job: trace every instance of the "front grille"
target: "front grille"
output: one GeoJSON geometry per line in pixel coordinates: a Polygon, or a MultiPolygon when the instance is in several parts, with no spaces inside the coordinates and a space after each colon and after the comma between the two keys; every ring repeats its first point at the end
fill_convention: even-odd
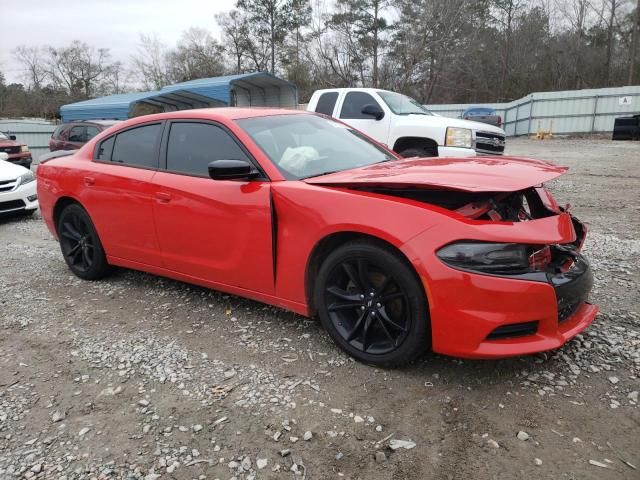
{"type": "Polygon", "coordinates": [[[584,257],[578,255],[570,269],[566,272],[554,275],[550,280],[555,290],[557,300],[558,322],[562,322],[571,318],[583,303],[587,301],[593,282],[593,277],[588,263],[584,257]]]}
{"type": "Polygon", "coordinates": [[[14,180],[10,180],[0,181],[0,192],[4,192],[13,190],[16,187],[17,181],[15,178],[14,180]]]}
{"type": "Polygon", "coordinates": [[[505,147],[505,137],[499,134],[479,131],[480,132],[476,132],[476,151],[480,153],[493,154],[503,154],[505,147]]]}
{"type": "Polygon", "coordinates": [[[0,202],[0,213],[2,212],[6,212],[20,209],[25,207],[25,203],[21,200],[11,200],[13,201],[0,202]]]}
{"type": "Polygon", "coordinates": [[[531,321],[522,323],[510,324],[504,325],[496,328],[487,336],[487,340],[495,340],[512,338],[532,335],[537,332],[538,325],[538,321],[531,321]]]}
{"type": "Polygon", "coordinates": [[[21,152],[21,147],[19,146],[11,146],[9,147],[0,147],[0,152],[3,152],[9,154],[16,154],[21,152]]]}

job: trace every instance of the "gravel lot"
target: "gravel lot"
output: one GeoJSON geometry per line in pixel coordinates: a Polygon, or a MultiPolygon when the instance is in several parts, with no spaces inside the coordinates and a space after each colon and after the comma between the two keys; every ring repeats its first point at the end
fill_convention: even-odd
{"type": "Polygon", "coordinates": [[[546,159],[572,167],[570,173],[550,184],[557,197],[590,227],[586,248],[597,277],[592,299],[601,305],[601,313],[590,330],[556,352],[500,361],[463,361],[430,354],[409,369],[385,371],[358,364],[337,350],[315,321],[254,302],[146,274],[121,270],[103,282],[84,282],[69,274],[57,246],[39,217],[0,220],[0,479],[23,478],[72,479],[259,479],[263,478],[454,479],[471,478],[640,479],[640,306],[638,285],[640,261],[640,144],[599,140],[556,140],[543,142],[510,139],[507,153],[546,159]]]}

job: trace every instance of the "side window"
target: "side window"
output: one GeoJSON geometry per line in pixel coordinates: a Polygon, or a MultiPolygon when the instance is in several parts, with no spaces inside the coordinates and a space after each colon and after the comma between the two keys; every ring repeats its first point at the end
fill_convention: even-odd
{"type": "Polygon", "coordinates": [[[104,161],[110,161],[111,159],[113,148],[115,141],[115,136],[113,136],[101,142],[97,150],[96,159],[104,161]]]}
{"type": "Polygon", "coordinates": [[[322,94],[318,100],[316,107],[315,112],[327,115],[332,116],[334,109],[338,96],[338,92],[327,92],[322,94]]]}
{"type": "Polygon", "coordinates": [[[86,142],[85,136],[86,128],[85,126],[75,126],[70,129],[68,140],[71,142],[86,142]]]}
{"type": "Polygon", "coordinates": [[[211,161],[223,159],[248,160],[247,156],[232,137],[222,128],[209,124],[190,122],[176,122],[171,125],[167,147],[167,171],[203,176],[208,176],[208,165],[211,161]]]}
{"type": "Polygon", "coordinates": [[[363,107],[368,104],[379,106],[378,102],[369,94],[364,92],[356,92],[348,92],[341,108],[340,119],[363,119],[372,120],[372,117],[361,113],[363,107]]]}
{"type": "Polygon", "coordinates": [[[57,139],[61,138],[61,135],[66,126],[64,125],[59,125],[54,131],[52,134],[52,137],[53,139],[57,139]]]}
{"type": "Polygon", "coordinates": [[[146,125],[128,130],[116,135],[111,157],[111,161],[128,165],[137,166],[148,168],[158,168],[157,147],[158,140],[163,126],[159,124],[146,125]]]}
{"type": "Polygon", "coordinates": [[[87,126],[86,129],[86,141],[89,141],[99,133],[99,129],[97,127],[91,126],[87,126]]]}

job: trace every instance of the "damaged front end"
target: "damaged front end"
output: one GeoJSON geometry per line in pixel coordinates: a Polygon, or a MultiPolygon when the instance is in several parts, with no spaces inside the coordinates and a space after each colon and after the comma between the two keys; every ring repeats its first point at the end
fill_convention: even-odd
{"type": "MultiPolygon", "coordinates": [[[[437,257],[448,266],[459,270],[485,275],[546,283],[552,286],[556,293],[558,323],[569,319],[587,299],[594,280],[587,259],[580,254],[586,235],[586,226],[567,212],[569,207],[560,207],[547,189],[542,186],[535,186],[516,192],[463,192],[451,190],[391,189],[380,188],[368,189],[371,193],[397,196],[445,208],[475,222],[486,231],[493,222],[506,223],[532,222],[540,227],[538,236],[533,231],[529,241],[522,237],[518,242],[475,240],[466,239],[449,243],[436,251],[437,257]],[[549,226],[556,219],[558,223],[558,230],[561,234],[554,242],[540,243],[544,238],[543,223],[549,226]],[[547,221],[535,222],[543,219],[547,221]]],[[[520,328],[510,325],[488,334],[491,339],[508,338],[531,334],[535,329],[532,323],[520,328]]]]}

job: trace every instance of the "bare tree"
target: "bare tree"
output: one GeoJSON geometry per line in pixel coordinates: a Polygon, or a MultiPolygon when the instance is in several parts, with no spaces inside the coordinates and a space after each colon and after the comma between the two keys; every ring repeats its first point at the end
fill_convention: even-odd
{"type": "Polygon", "coordinates": [[[216,20],[222,31],[223,42],[229,46],[228,51],[234,60],[235,66],[235,73],[238,74],[244,72],[243,60],[247,53],[249,32],[248,25],[248,20],[245,14],[238,10],[230,10],[232,11],[220,13],[216,16],[216,20]]]}
{"type": "Polygon", "coordinates": [[[141,34],[137,51],[131,58],[132,68],[136,77],[142,84],[144,88],[158,90],[169,83],[169,78],[167,62],[168,49],[154,36],[141,34]]]}
{"type": "Polygon", "coordinates": [[[45,63],[42,49],[37,47],[18,46],[13,52],[14,58],[21,64],[24,69],[24,77],[27,85],[36,90],[40,90],[47,79],[47,72],[44,66],[45,63]]]}
{"type": "Polygon", "coordinates": [[[634,81],[634,76],[636,65],[636,61],[638,53],[638,48],[640,33],[640,0],[637,0],[634,19],[633,24],[631,46],[629,56],[629,63],[627,85],[633,85],[634,81]]]}

